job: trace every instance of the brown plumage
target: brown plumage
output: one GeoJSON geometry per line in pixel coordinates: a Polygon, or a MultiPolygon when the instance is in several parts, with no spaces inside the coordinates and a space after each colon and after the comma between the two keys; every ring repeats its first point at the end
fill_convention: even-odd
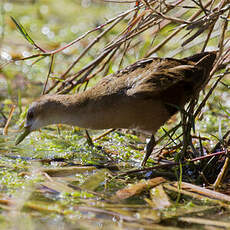
{"type": "MultiPolygon", "coordinates": [[[[17,139],[16,144],[20,143],[30,132],[38,129],[46,125],[62,123],[92,129],[122,128],[129,129],[138,129],[153,134],[173,115],[181,108],[192,98],[198,95],[199,91],[203,88],[207,80],[216,56],[216,52],[205,52],[188,57],[180,60],[169,58],[148,58],[139,61],[114,74],[108,76],[99,81],[95,86],[81,93],[73,95],[44,95],[34,102],[28,110],[25,127],[25,132],[17,139]]],[[[152,151],[153,142],[153,137],[147,149],[146,156],[142,164],[144,165],[152,151]]]]}

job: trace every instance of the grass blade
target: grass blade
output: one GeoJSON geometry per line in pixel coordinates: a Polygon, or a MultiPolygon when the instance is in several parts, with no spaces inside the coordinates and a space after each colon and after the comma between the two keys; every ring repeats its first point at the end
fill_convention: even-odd
{"type": "Polygon", "coordinates": [[[11,16],[12,21],[14,22],[19,31],[29,43],[35,46],[36,46],[35,42],[33,40],[26,31],[24,27],[19,23],[15,20],[17,19],[15,19],[11,16]]]}

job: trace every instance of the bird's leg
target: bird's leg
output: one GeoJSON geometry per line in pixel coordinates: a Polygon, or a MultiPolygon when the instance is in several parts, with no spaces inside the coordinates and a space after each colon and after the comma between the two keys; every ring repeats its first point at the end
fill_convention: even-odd
{"type": "Polygon", "coordinates": [[[87,140],[87,144],[88,142],[89,146],[94,147],[94,144],[91,137],[90,136],[86,128],[85,131],[87,140]]]}
{"type": "Polygon", "coordinates": [[[141,166],[145,166],[146,163],[153,150],[153,148],[154,148],[156,144],[155,139],[153,133],[148,143],[147,144],[146,149],[146,153],[144,158],[141,164],[141,166]]]}
{"type": "Polygon", "coordinates": [[[94,145],[93,141],[88,132],[86,128],[85,131],[88,145],[93,148],[94,147],[100,151],[108,157],[109,157],[110,160],[115,161],[110,155],[110,153],[109,153],[110,151],[107,151],[104,147],[100,146],[94,145]]]}

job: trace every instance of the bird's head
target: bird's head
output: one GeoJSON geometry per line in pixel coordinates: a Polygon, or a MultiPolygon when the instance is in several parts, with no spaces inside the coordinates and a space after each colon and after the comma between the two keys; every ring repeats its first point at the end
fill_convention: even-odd
{"type": "Polygon", "coordinates": [[[15,143],[16,145],[23,141],[25,137],[29,135],[31,132],[39,129],[45,126],[56,123],[55,122],[55,108],[57,104],[58,103],[51,98],[53,97],[47,96],[42,96],[41,98],[34,102],[32,104],[29,108],[26,117],[25,121],[24,130],[22,134],[18,136],[18,137],[15,143]]]}

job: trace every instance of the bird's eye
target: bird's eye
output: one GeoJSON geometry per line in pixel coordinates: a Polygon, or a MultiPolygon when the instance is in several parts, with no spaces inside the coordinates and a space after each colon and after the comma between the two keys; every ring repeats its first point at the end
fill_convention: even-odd
{"type": "Polygon", "coordinates": [[[28,111],[27,118],[28,119],[33,119],[34,115],[32,111],[28,111]]]}

